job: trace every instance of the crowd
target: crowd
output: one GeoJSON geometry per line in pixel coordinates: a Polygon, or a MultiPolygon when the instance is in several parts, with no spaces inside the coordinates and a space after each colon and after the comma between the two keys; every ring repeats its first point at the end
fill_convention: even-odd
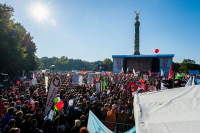
{"type": "MultiPolygon", "coordinates": [[[[133,94],[136,92],[140,93],[148,91],[153,91],[161,89],[161,78],[157,77],[151,77],[149,74],[147,80],[144,80],[138,77],[134,77],[133,74],[122,74],[118,75],[108,74],[103,74],[93,75],[93,84],[87,84],[88,74],[81,74],[84,76],[82,85],[73,85],[72,83],[73,73],[60,73],[62,82],[56,97],[59,97],[62,102],[63,100],[64,106],[61,111],[55,111],[54,114],[53,121],[44,115],[45,107],[47,101],[47,97],[45,85],[45,81],[44,76],[48,76],[50,81],[55,73],[50,73],[42,74],[38,73],[40,74],[35,74],[37,79],[37,84],[30,86],[24,82],[23,84],[22,80],[17,86],[17,84],[7,85],[6,88],[0,90],[0,104],[1,124],[1,128],[3,133],[88,133],[87,124],[88,119],[90,110],[96,115],[98,119],[102,121],[110,130],[115,131],[115,123],[108,123],[104,121],[121,123],[135,125],[134,119],[133,94]],[[95,84],[105,82],[102,90],[98,94],[95,84]],[[69,101],[73,98],[73,104],[69,106],[69,101]],[[134,87],[130,86],[130,82],[135,85],[134,87]]],[[[126,131],[132,127],[126,127],[118,126],[118,130],[122,131],[126,131]]],[[[54,104],[51,109],[54,110],[54,104]]]]}

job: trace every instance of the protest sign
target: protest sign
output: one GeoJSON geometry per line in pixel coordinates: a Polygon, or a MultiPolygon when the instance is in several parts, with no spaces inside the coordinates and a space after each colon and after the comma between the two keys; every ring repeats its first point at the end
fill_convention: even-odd
{"type": "Polygon", "coordinates": [[[72,78],[72,84],[74,85],[78,85],[79,83],[79,75],[78,74],[74,74],[72,78]]]}
{"type": "Polygon", "coordinates": [[[48,86],[48,80],[49,82],[48,76],[45,76],[45,87],[47,90],[48,86]]]}
{"type": "Polygon", "coordinates": [[[82,84],[83,79],[83,76],[81,75],[79,75],[79,83],[77,84],[82,85],[83,83],[82,84]]]}
{"type": "Polygon", "coordinates": [[[37,80],[38,79],[34,78],[32,80],[32,85],[36,85],[37,84],[37,80]]]}
{"type": "Polygon", "coordinates": [[[90,84],[92,84],[92,80],[93,76],[94,75],[90,74],[89,73],[87,83],[90,84]]]}
{"type": "Polygon", "coordinates": [[[148,81],[146,80],[148,80],[148,75],[144,75],[144,80],[148,81]]]}
{"type": "Polygon", "coordinates": [[[52,121],[53,120],[54,112],[55,111],[51,110],[48,116],[48,118],[52,121]]]}
{"type": "Polygon", "coordinates": [[[100,93],[100,83],[96,83],[96,93],[100,93]]]}
{"type": "Polygon", "coordinates": [[[61,79],[59,75],[55,75],[57,76],[54,76],[51,82],[50,87],[48,93],[46,106],[45,111],[45,115],[46,117],[47,113],[51,108],[55,98],[57,94],[57,92],[59,88],[61,83],[61,79]]]}

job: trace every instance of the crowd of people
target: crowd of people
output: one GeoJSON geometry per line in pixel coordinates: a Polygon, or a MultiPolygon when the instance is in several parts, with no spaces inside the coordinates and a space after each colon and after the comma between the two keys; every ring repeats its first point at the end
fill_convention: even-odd
{"type": "MultiPolygon", "coordinates": [[[[140,77],[136,77],[131,74],[114,74],[110,73],[100,74],[93,74],[93,84],[87,84],[88,74],[82,74],[83,78],[82,85],[73,85],[72,82],[73,77],[73,73],[60,73],[62,83],[60,87],[56,97],[59,97],[62,102],[63,100],[64,106],[61,111],[55,111],[54,114],[53,120],[49,119],[45,114],[45,108],[47,100],[48,93],[46,93],[49,88],[45,89],[45,76],[48,76],[49,81],[48,83],[50,86],[50,81],[56,73],[35,73],[37,81],[36,85],[29,86],[28,82],[20,81],[20,84],[15,84],[7,85],[6,88],[0,90],[0,106],[1,124],[1,128],[3,133],[88,133],[87,124],[88,119],[89,115],[89,111],[92,111],[97,117],[100,120],[112,131],[114,131],[116,127],[115,122],[120,123],[128,124],[133,125],[129,127],[117,126],[118,130],[122,131],[127,131],[135,125],[134,119],[134,115],[133,98],[135,92],[141,93],[148,91],[155,91],[161,89],[161,78],[157,77],[152,77],[148,74],[148,79],[141,79],[140,77]],[[100,83],[104,81],[103,88],[98,92],[95,84],[100,83]],[[129,83],[134,83],[134,88],[133,90],[129,83]],[[73,104],[69,106],[69,102],[72,98],[73,104]],[[106,123],[108,122],[114,122],[112,123],[106,123]]],[[[54,110],[54,104],[51,109],[54,110]]]]}

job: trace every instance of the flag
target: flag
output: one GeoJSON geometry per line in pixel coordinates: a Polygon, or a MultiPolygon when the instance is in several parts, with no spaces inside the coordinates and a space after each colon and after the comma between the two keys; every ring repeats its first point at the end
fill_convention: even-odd
{"type": "Polygon", "coordinates": [[[113,72],[111,72],[111,76],[113,76],[113,72]]]}
{"type": "Polygon", "coordinates": [[[185,79],[188,79],[186,71],[185,72],[185,79]]]}
{"type": "Polygon", "coordinates": [[[30,99],[30,104],[34,105],[33,106],[34,108],[35,106],[34,102],[35,104],[35,102],[31,97],[30,99]]]}
{"type": "Polygon", "coordinates": [[[134,68],[133,69],[133,73],[135,77],[136,74],[134,68]]]}
{"type": "Polygon", "coordinates": [[[93,86],[94,82],[92,77],[92,84],[91,84],[93,88],[93,86]]]}
{"type": "Polygon", "coordinates": [[[34,73],[33,72],[33,77],[35,80],[36,77],[34,73]]]}
{"type": "Polygon", "coordinates": [[[195,81],[195,76],[193,76],[192,86],[195,86],[195,82],[194,79],[195,81]]]}
{"type": "Polygon", "coordinates": [[[105,91],[105,89],[106,83],[104,78],[103,85],[103,91],[105,91]]]}
{"type": "Polygon", "coordinates": [[[123,68],[122,67],[121,73],[124,74],[123,68]]]}
{"type": "MultiPolygon", "coordinates": [[[[164,73],[162,68],[161,71],[161,76],[164,76],[164,73]]],[[[150,71],[150,70],[149,69],[149,71],[150,71]]]]}
{"type": "Polygon", "coordinates": [[[172,74],[172,68],[170,64],[170,69],[168,79],[173,79],[172,74]]]}

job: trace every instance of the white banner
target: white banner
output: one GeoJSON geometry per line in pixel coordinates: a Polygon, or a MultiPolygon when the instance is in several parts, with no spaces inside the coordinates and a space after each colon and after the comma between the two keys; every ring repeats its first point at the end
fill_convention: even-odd
{"type": "Polygon", "coordinates": [[[94,75],[90,74],[88,76],[87,84],[92,84],[92,80],[93,76],[94,75]]]}
{"type": "Polygon", "coordinates": [[[100,93],[100,83],[96,83],[96,93],[100,93]]]}
{"type": "Polygon", "coordinates": [[[48,93],[46,106],[45,111],[45,116],[47,116],[48,110],[49,112],[51,108],[55,98],[57,94],[57,92],[59,88],[61,83],[61,79],[59,75],[55,75],[57,76],[54,76],[51,82],[50,87],[48,93]]]}
{"type": "Polygon", "coordinates": [[[49,82],[48,76],[45,76],[45,87],[47,90],[48,86],[48,80],[49,82]]]}
{"type": "Polygon", "coordinates": [[[82,85],[83,77],[82,75],[79,75],[79,83],[77,84],[82,85]]]}

